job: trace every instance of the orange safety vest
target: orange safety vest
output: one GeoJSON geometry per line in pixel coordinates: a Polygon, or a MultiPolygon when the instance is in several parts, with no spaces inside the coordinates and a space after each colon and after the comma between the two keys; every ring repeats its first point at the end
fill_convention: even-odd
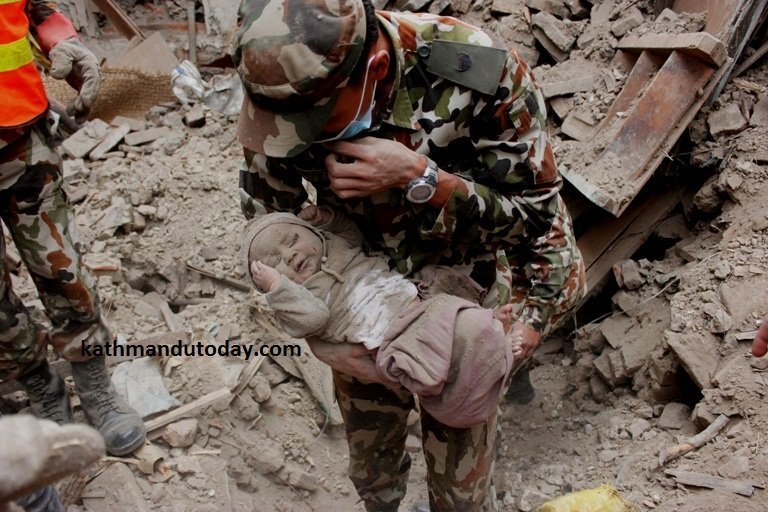
{"type": "Polygon", "coordinates": [[[0,128],[9,128],[21,126],[33,120],[47,109],[48,101],[41,77],[35,66],[31,45],[29,39],[29,22],[25,10],[26,0],[0,0],[0,128]]]}

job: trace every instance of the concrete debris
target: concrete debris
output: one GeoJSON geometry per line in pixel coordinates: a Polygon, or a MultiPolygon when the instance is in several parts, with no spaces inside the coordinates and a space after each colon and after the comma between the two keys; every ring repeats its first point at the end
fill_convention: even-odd
{"type": "Polygon", "coordinates": [[[74,158],[84,158],[106,137],[110,130],[110,126],[99,118],[88,122],[81,128],[71,136],[62,142],[62,148],[70,155],[74,158]]]}
{"type": "Polygon", "coordinates": [[[686,405],[681,403],[671,402],[664,406],[664,408],[658,420],[657,425],[662,428],[678,430],[683,428],[686,424],[690,423],[691,409],[686,405]]]}
{"type": "Polygon", "coordinates": [[[628,33],[631,30],[642,25],[645,19],[642,13],[638,8],[633,6],[629,9],[630,10],[611,25],[611,32],[617,37],[621,37],[628,33]]]}
{"type": "Polygon", "coordinates": [[[185,448],[190,446],[194,443],[198,428],[198,421],[194,418],[190,418],[173,423],[166,426],[163,432],[162,437],[169,445],[175,448],[185,448]]]}
{"type": "Polygon", "coordinates": [[[634,290],[640,288],[646,281],[640,271],[638,264],[633,260],[623,260],[625,261],[615,264],[613,267],[614,276],[618,285],[629,290],[634,290]]]}
{"type": "Polygon", "coordinates": [[[128,124],[123,124],[121,125],[110,129],[105,138],[94,148],[90,151],[89,156],[91,160],[96,160],[105,159],[111,149],[118,145],[119,142],[129,133],[131,128],[128,124]]]}
{"type": "Polygon", "coordinates": [[[540,12],[532,15],[532,24],[534,28],[539,28],[546,37],[556,48],[562,52],[568,52],[575,42],[577,35],[573,33],[567,25],[561,20],[546,12],[540,12]]]}
{"type": "Polygon", "coordinates": [[[162,126],[163,127],[152,128],[132,133],[125,136],[125,143],[132,146],[137,146],[155,141],[156,140],[168,136],[171,131],[168,127],[162,126]]]}
{"type": "Polygon", "coordinates": [[[142,491],[133,473],[127,465],[119,462],[110,465],[100,474],[86,485],[82,493],[82,499],[85,510],[89,512],[99,512],[105,510],[128,510],[134,512],[150,512],[149,503],[144,499],[142,491]]]}
{"type": "MultiPolygon", "coordinates": [[[[672,205],[652,222],[630,208],[614,221],[624,237],[582,247],[585,256],[602,255],[587,268],[613,269],[620,291],[608,280],[612,304],[600,300],[597,313],[609,317],[581,328],[573,339],[551,339],[537,351],[532,376],[542,407],[503,409],[496,479],[505,509],[534,510],[538,503],[575,488],[586,488],[613,474],[633,501],[650,509],[676,505],[682,512],[704,509],[702,502],[678,503],[680,491],[672,483],[660,485],[652,470],[659,447],[725,416],[745,418],[697,454],[696,465],[727,478],[740,478],[749,463],[755,479],[765,480],[767,453],[738,452],[765,421],[763,358],[745,357],[756,320],[766,314],[768,207],[753,199],[768,194],[764,132],[768,111],[764,67],[747,71],[694,119],[710,87],[686,79],[679,96],[694,105],[672,124],[689,129],[693,147],[680,143],[684,154],[676,155],[668,128],[654,129],[665,144],[662,153],[628,136],[626,147],[634,143],[637,153],[609,147],[622,122],[647,109],[638,107],[639,94],[658,81],[665,93],[680,84],[680,76],[718,75],[716,67],[695,55],[703,44],[715,56],[716,44],[701,32],[708,22],[699,14],[665,10],[653,20],[663,2],[616,0],[409,0],[411,8],[453,14],[467,12],[466,20],[483,25],[529,61],[552,114],[548,117],[555,153],[562,170],[598,162],[602,190],[625,189],[625,176],[615,181],[608,171],[651,157],[652,152],[671,165],[664,170],[660,187],[684,188],[663,180],[677,173],[675,161],[687,160],[696,168],[690,183],[711,176],[694,196],[672,205]],[[626,240],[652,233],[651,242],[639,252],[626,240]],[[668,62],[671,54],[682,55],[674,67],[668,62]],[[703,398],[694,405],[697,386],[703,398]]],[[[242,89],[231,70],[221,72],[203,64],[226,46],[218,33],[203,34],[199,27],[198,68],[209,88],[197,105],[168,101],[137,114],[105,116],[111,126],[96,118],[62,141],[65,183],[70,201],[79,201],[76,221],[85,256],[82,263],[96,276],[104,307],[124,340],[168,333],[168,322],[179,326],[184,341],[216,343],[234,325],[244,343],[287,343],[262,325],[270,317],[260,296],[243,294],[244,273],[236,250],[244,219],[231,198],[243,150],[234,138],[242,89]],[[221,286],[226,282],[195,272],[193,267],[227,279],[237,287],[221,286]],[[163,302],[146,302],[151,291],[163,302]]],[[[264,509],[303,509],[302,498],[318,509],[352,509],[360,505],[346,476],[346,464],[336,455],[346,452],[330,371],[306,351],[300,356],[268,358],[246,387],[233,394],[231,388],[245,362],[225,358],[172,358],[151,362],[155,377],[177,404],[186,404],[149,421],[150,438],[163,440],[136,457],[138,471],[125,469],[108,486],[85,488],[82,507],[87,510],[238,510],[238,504],[252,504],[255,492],[264,509]]],[[[142,26],[158,26],[175,57],[186,53],[186,33],[177,38],[156,19],[158,9],[186,16],[186,4],[125,2],[142,26]]],[[[574,180],[564,191],[579,233],[602,230],[589,222],[600,217],[578,194],[586,195],[574,180]]],[[[226,2],[206,1],[196,14],[210,32],[221,32],[228,23],[216,13],[226,2]]],[[[113,376],[126,395],[146,392],[118,366],[113,376]]],[[[420,424],[415,416],[409,422],[406,450],[420,451],[420,424]]],[[[27,406],[26,397],[5,395],[0,405],[27,406]]],[[[406,7],[407,1],[376,1],[379,8],[406,7]]],[[[24,302],[35,295],[31,281],[24,290],[24,302]]],[[[16,282],[29,280],[22,272],[10,276],[16,282]]]]}
{"type": "Polygon", "coordinates": [[[710,134],[715,138],[724,135],[729,135],[741,132],[749,126],[749,121],[744,117],[738,104],[731,103],[709,115],[707,120],[709,127],[710,134]]]}

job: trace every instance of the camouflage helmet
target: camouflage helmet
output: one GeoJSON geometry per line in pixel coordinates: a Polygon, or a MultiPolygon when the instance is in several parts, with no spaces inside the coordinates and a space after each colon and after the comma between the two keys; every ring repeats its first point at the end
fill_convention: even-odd
{"type": "Polygon", "coordinates": [[[237,129],[239,141],[247,148],[270,157],[291,157],[301,152],[317,139],[326,123],[337,100],[338,92],[346,85],[363,51],[366,33],[366,14],[362,0],[242,0],[239,11],[239,25],[233,41],[233,59],[246,91],[237,129]]]}

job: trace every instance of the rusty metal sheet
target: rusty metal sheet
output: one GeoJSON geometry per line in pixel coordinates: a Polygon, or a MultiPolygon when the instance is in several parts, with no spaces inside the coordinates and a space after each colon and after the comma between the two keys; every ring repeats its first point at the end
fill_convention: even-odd
{"type": "MultiPolygon", "coordinates": [[[[639,98],[626,113],[626,117],[609,120],[610,125],[602,127],[602,137],[606,139],[605,148],[594,161],[584,168],[564,170],[563,174],[576,188],[594,203],[617,216],[621,214],[651,176],[656,167],[648,164],[659,161],[660,148],[672,137],[676,140],[680,123],[690,111],[696,112],[706,98],[704,90],[716,70],[675,50],[669,57],[653,78],[639,98]]],[[[596,136],[595,144],[601,144],[601,134],[596,136]]]]}

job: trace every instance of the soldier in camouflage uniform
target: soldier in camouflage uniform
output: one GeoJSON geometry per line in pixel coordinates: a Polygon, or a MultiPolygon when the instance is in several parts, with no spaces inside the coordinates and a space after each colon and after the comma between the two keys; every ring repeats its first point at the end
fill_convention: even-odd
{"type": "MultiPolygon", "coordinates": [[[[309,197],[304,179],[316,188],[318,204],[343,212],[358,224],[370,249],[382,251],[396,270],[408,276],[429,264],[448,265],[469,275],[486,290],[482,305],[490,308],[507,303],[515,304],[516,320],[509,339],[522,342],[528,357],[542,338],[577,302],[585,288],[583,263],[574,238],[571,221],[559,193],[561,181],[545,126],[545,103],[525,61],[483,31],[453,18],[426,14],[374,12],[368,0],[243,0],[232,54],[247,92],[237,131],[246,155],[240,181],[244,212],[250,218],[262,204],[269,210],[298,212],[309,197]]],[[[410,460],[404,450],[407,414],[415,406],[412,394],[383,386],[371,362],[371,355],[357,345],[331,345],[308,340],[316,356],[333,367],[336,390],[347,432],[350,455],[350,476],[368,511],[396,511],[404,494],[410,460]]],[[[497,417],[467,429],[453,429],[441,424],[422,411],[423,448],[428,468],[430,510],[493,510],[497,506],[490,491],[497,417]]]]}
{"type": "Polygon", "coordinates": [[[139,415],[119,398],[109,378],[103,356],[94,358],[83,352],[82,344],[97,345],[111,341],[111,333],[101,320],[98,297],[92,279],[82,266],[76,242],[75,219],[63,190],[62,162],[54,147],[48,123],[48,107],[42,82],[34,64],[28,31],[35,36],[40,47],[51,60],[51,75],[66,79],[80,91],[69,110],[72,115],[83,119],[98,93],[100,76],[96,57],[79,41],[72,25],[56,8],[55,2],[35,0],[0,1],[0,35],[7,39],[0,49],[0,214],[35,284],[52,327],[50,333],[37,323],[12,289],[6,257],[5,234],[0,238],[0,381],[16,379],[26,387],[33,413],[61,424],[72,421],[72,413],[62,378],[46,363],[46,352],[49,342],[71,363],[74,382],[86,415],[103,436],[108,450],[115,455],[128,454],[144,442],[145,428],[139,415]]]}

